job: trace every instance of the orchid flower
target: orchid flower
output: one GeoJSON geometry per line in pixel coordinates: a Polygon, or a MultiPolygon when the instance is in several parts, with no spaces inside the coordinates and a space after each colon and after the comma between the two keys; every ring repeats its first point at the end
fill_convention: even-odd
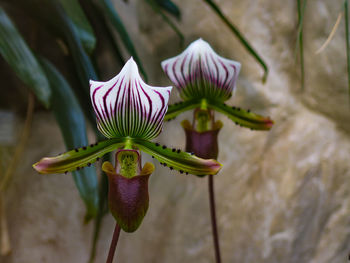
{"type": "MultiPolygon", "coordinates": [[[[191,44],[179,55],[164,61],[161,64],[164,71],[177,88],[183,101],[170,106],[164,120],[169,120],[186,111],[194,109],[193,122],[186,120],[182,121],[182,125],[185,131],[186,137],[186,151],[194,152],[198,156],[202,158],[218,159],[218,134],[223,125],[221,121],[215,121],[214,111],[217,111],[224,114],[236,123],[241,126],[256,130],[268,130],[272,127],[273,123],[271,119],[253,113],[248,110],[246,111],[238,107],[229,107],[224,102],[230,98],[235,89],[238,76],[241,67],[241,63],[224,58],[215,53],[209,44],[201,39],[199,39],[191,44]]],[[[220,263],[221,261],[219,242],[216,220],[213,177],[208,175],[209,195],[214,245],[215,249],[216,262],[220,263]]]]}
{"type": "Polygon", "coordinates": [[[98,130],[109,139],[69,151],[54,157],[45,157],[32,166],[40,173],[46,174],[57,173],[65,173],[81,169],[86,166],[90,166],[108,152],[116,150],[115,166],[106,161],[102,166],[102,170],[107,173],[109,181],[109,206],[112,214],[121,228],[127,232],[132,232],[137,229],[146,213],[148,206],[148,178],[154,170],[153,163],[146,163],[142,169],[140,151],[147,153],[169,168],[177,170],[181,173],[188,173],[197,175],[204,174],[216,174],[222,165],[213,160],[205,160],[197,157],[190,153],[149,141],[158,136],[162,129],[164,117],[167,111],[169,98],[172,87],[152,87],[143,82],[139,74],[137,65],[131,57],[117,76],[106,82],[90,81],[90,92],[92,104],[96,115],[98,130]]]}
{"type": "Polygon", "coordinates": [[[273,121],[269,118],[264,117],[242,109],[238,107],[229,107],[223,102],[230,98],[235,89],[238,76],[241,67],[241,63],[224,58],[215,53],[209,44],[202,39],[198,39],[189,45],[188,48],[179,55],[164,61],[161,64],[164,71],[178,90],[183,101],[174,105],[170,105],[164,120],[170,120],[185,111],[197,108],[207,109],[208,108],[224,114],[236,123],[241,126],[256,130],[268,130],[273,126],[273,121]]]}

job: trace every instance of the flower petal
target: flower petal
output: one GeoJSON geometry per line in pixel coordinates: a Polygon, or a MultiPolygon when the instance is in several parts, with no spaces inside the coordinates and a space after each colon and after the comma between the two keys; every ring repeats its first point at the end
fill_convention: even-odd
{"type": "Polygon", "coordinates": [[[191,99],[193,100],[188,100],[183,102],[179,102],[168,106],[168,110],[165,116],[164,120],[167,121],[173,119],[180,114],[186,111],[199,107],[201,103],[201,100],[199,99],[191,99]]]}
{"type": "Polygon", "coordinates": [[[108,200],[110,212],[116,220],[119,226],[126,232],[132,232],[136,231],[142,222],[148,209],[149,205],[148,180],[152,172],[153,172],[152,165],[146,163],[144,168],[147,173],[140,175],[136,175],[130,178],[117,174],[111,163],[105,162],[102,167],[103,171],[107,173],[109,183],[108,200]]]}
{"type": "Polygon", "coordinates": [[[215,53],[209,44],[201,39],[199,39],[188,46],[188,47],[184,52],[177,56],[166,60],[161,63],[163,69],[170,79],[178,89],[181,96],[184,100],[192,98],[213,98],[224,101],[231,97],[231,93],[235,87],[237,78],[240,70],[241,64],[238,62],[224,58],[215,53]]]}
{"type": "Polygon", "coordinates": [[[238,107],[231,107],[221,102],[216,101],[207,99],[208,108],[209,107],[223,114],[224,114],[238,125],[255,130],[270,130],[274,123],[269,117],[265,117],[242,109],[238,107]]]}
{"type": "Polygon", "coordinates": [[[79,170],[85,166],[89,166],[100,158],[107,153],[112,151],[123,146],[125,139],[123,138],[116,139],[112,139],[100,142],[86,147],[78,148],[74,150],[61,154],[56,157],[46,157],[40,160],[40,161],[33,165],[33,168],[42,174],[64,173],[79,170]]]}
{"type": "Polygon", "coordinates": [[[132,57],[125,65],[119,74],[112,79],[106,82],[102,82],[90,81],[90,94],[93,107],[95,111],[99,130],[108,138],[125,137],[151,139],[157,136],[161,131],[163,123],[163,119],[168,107],[167,105],[172,87],[152,87],[143,82],[138,72],[137,66],[132,57]]]}
{"type": "Polygon", "coordinates": [[[191,154],[174,148],[172,149],[165,146],[160,146],[159,144],[140,139],[134,139],[133,144],[137,146],[141,150],[151,155],[164,165],[169,167],[170,169],[174,169],[180,171],[180,173],[188,173],[196,175],[203,175],[216,174],[220,170],[222,165],[216,161],[212,159],[207,160],[199,158],[191,154]]]}

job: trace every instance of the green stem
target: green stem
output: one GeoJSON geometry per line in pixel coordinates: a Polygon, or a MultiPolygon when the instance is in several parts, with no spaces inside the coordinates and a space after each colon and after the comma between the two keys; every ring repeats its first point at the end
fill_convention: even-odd
{"type": "Polygon", "coordinates": [[[349,15],[348,4],[348,0],[346,0],[344,1],[345,23],[345,29],[346,45],[347,63],[348,84],[349,94],[349,98],[350,96],[350,48],[349,31],[349,15]]]}
{"type": "Polygon", "coordinates": [[[118,224],[116,223],[113,235],[108,256],[106,263],[112,263],[113,261],[114,256],[115,252],[119,237],[120,233],[120,228],[118,224]]]}

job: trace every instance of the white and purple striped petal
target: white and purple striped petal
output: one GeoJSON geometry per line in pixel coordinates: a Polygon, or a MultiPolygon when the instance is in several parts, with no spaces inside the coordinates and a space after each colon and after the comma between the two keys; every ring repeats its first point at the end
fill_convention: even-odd
{"type": "Polygon", "coordinates": [[[177,56],[166,60],[161,63],[163,69],[170,79],[178,89],[182,98],[184,99],[197,98],[209,98],[221,100],[226,100],[231,97],[232,92],[235,87],[237,78],[240,70],[241,64],[238,62],[224,58],[215,53],[209,44],[202,39],[198,39],[189,45],[187,49],[177,56]]]}
{"type": "Polygon", "coordinates": [[[118,75],[109,81],[105,82],[90,81],[90,94],[94,110],[96,115],[98,128],[104,136],[109,138],[122,137],[127,137],[149,139],[155,138],[161,132],[164,116],[167,110],[169,97],[172,87],[152,87],[143,82],[139,74],[137,65],[131,57],[118,75]]]}

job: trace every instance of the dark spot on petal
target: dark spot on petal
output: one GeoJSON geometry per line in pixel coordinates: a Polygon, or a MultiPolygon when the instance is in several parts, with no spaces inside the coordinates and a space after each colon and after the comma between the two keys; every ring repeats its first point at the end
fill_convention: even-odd
{"type": "Polygon", "coordinates": [[[240,108],[238,106],[237,110],[240,111],[240,108]]]}
{"type": "Polygon", "coordinates": [[[100,159],[100,157],[98,157],[97,156],[96,161],[99,161],[100,159]]]}
{"type": "Polygon", "coordinates": [[[66,174],[69,172],[67,171],[63,172],[66,174]]]}
{"type": "Polygon", "coordinates": [[[162,148],[165,149],[167,148],[166,145],[163,145],[162,148]]]}
{"type": "Polygon", "coordinates": [[[75,148],[75,152],[78,152],[80,150],[77,148],[75,148]]]}
{"type": "Polygon", "coordinates": [[[247,112],[250,113],[250,109],[248,109],[247,112]]]}
{"type": "Polygon", "coordinates": [[[179,172],[182,174],[185,172],[181,170],[179,172]]]}
{"type": "Polygon", "coordinates": [[[151,157],[154,158],[154,156],[151,157]]]}
{"type": "Polygon", "coordinates": [[[186,176],[187,175],[190,173],[186,172],[186,176]]]}
{"type": "Polygon", "coordinates": [[[165,163],[162,164],[166,167],[168,165],[165,163]]]}
{"type": "Polygon", "coordinates": [[[172,152],[175,152],[177,150],[174,148],[173,147],[172,152]]]}
{"type": "Polygon", "coordinates": [[[155,143],[156,147],[157,146],[161,145],[159,143],[155,143]]]}
{"type": "Polygon", "coordinates": [[[170,170],[173,170],[173,167],[169,167],[170,170]]]}
{"type": "Polygon", "coordinates": [[[84,150],[86,150],[88,148],[84,146],[84,147],[81,148],[84,150]]]}
{"type": "Polygon", "coordinates": [[[96,147],[98,144],[98,142],[96,142],[95,145],[96,147]]]}
{"type": "Polygon", "coordinates": [[[195,155],[195,153],[193,152],[189,153],[192,155],[195,155]]]}
{"type": "Polygon", "coordinates": [[[90,147],[94,147],[94,144],[90,144],[90,147]]]}
{"type": "Polygon", "coordinates": [[[180,153],[182,151],[179,149],[178,148],[177,153],[180,153]]]}
{"type": "Polygon", "coordinates": [[[88,164],[87,162],[87,166],[90,167],[91,165],[90,161],[88,164]]]}
{"type": "Polygon", "coordinates": [[[77,167],[76,170],[80,170],[80,167],[77,167]]]}

